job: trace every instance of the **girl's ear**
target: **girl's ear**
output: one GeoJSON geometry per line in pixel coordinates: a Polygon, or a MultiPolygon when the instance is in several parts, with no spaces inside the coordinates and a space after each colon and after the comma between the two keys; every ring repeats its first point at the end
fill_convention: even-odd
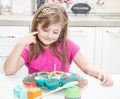
{"type": "Polygon", "coordinates": [[[35,26],[35,31],[39,30],[38,29],[38,26],[35,26]]]}

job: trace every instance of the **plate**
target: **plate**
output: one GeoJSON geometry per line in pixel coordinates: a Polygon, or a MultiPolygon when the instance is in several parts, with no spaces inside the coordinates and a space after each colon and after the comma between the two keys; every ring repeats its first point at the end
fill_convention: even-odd
{"type": "Polygon", "coordinates": [[[66,72],[57,71],[53,72],[39,72],[31,74],[28,75],[23,78],[23,85],[28,88],[31,87],[40,87],[41,89],[46,91],[53,90],[66,84],[67,83],[71,82],[72,81],[78,81],[78,85],[76,85],[80,88],[82,88],[86,85],[87,85],[88,82],[87,79],[85,79],[81,76],[75,73],[71,72],[66,72]]]}

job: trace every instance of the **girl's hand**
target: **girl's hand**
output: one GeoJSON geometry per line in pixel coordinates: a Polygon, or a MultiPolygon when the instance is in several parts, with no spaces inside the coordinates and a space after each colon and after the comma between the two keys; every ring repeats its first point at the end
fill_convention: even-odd
{"type": "Polygon", "coordinates": [[[20,43],[24,44],[22,45],[24,46],[34,43],[36,43],[36,38],[35,40],[36,36],[35,38],[36,34],[38,34],[37,30],[36,32],[32,32],[28,34],[20,40],[20,43]]]}
{"type": "Polygon", "coordinates": [[[98,77],[98,79],[102,81],[102,85],[105,86],[110,86],[114,83],[113,82],[110,76],[104,73],[100,73],[98,77]]]}

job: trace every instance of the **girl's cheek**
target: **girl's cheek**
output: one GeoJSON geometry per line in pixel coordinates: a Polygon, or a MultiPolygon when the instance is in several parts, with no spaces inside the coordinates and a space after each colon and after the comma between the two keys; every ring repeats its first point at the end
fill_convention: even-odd
{"type": "Polygon", "coordinates": [[[60,38],[58,37],[54,37],[52,38],[58,40],[60,38]]]}
{"type": "Polygon", "coordinates": [[[40,34],[39,32],[36,36],[39,38],[40,38],[40,34]]]}
{"type": "Polygon", "coordinates": [[[36,35],[39,37],[42,35],[39,33],[36,35]]]}
{"type": "Polygon", "coordinates": [[[55,38],[59,39],[60,35],[61,34],[57,35],[57,37],[55,38]]]}
{"type": "Polygon", "coordinates": [[[37,26],[36,30],[39,32],[39,30],[37,26]]]}

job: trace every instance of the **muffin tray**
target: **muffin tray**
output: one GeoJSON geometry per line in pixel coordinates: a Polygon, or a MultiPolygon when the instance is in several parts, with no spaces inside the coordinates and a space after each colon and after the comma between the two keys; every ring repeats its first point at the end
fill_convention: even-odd
{"type": "Polygon", "coordinates": [[[64,84],[68,83],[72,81],[77,81],[80,83],[77,85],[79,88],[83,88],[88,82],[86,78],[85,80],[82,76],[79,76],[78,74],[70,72],[66,72],[56,71],[54,72],[39,72],[31,74],[28,75],[23,78],[23,85],[28,88],[31,87],[40,87],[41,89],[46,91],[53,90],[64,85],[64,84]]]}

